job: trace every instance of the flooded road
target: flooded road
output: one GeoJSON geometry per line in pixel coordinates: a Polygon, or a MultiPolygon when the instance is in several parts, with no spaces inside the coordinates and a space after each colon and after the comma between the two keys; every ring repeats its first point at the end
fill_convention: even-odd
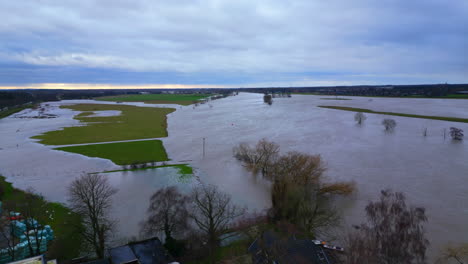
{"type": "MultiPolygon", "coordinates": [[[[187,161],[196,169],[196,178],[203,182],[217,185],[232,196],[237,203],[248,206],[252,210],[260,210],[269,207],[269,186],[260,179],[253,179],[232,156],[232,148],[242,142],[254,143],[263,138],[279,143],[282,152],[297,151],[321,155],[329,168],[326,173],[331,180],[354,180],[359,190],[352,198],[340,202],[339,206],[342,210],[344,228],[362,222],[364,218],[364,208],[368,201],[377,199],[381,189],[388,188],[406,193],[409,203],[426,208],[429,221],[426,226],[428,236],[432,245],[427,254],[434,256],[442,245],[451,242],[468,242],[468,141],[454,142],[443,134],[452,126],[461,128],[468,134],[468,124],[402,117],[367,114],[367,119],[362,126],[355,125],[353,112],[319,108],[316,105],[331,105],[357,107],[383,111],[468,118],[468,100],[375,98],[351,97],[352,100],[321,100],[324,96],[295,95],[291,98],[275,98],[272,106],[264,104],[262,95],[241,93],[237,96],[214,101],[194,108],[177,106],[177,111],[168,115],[168,127],[169,137],[162,139],[169,156],[174,162],[187,161]],[[385,132],[380,122],[386,117],[394,119],[398,124],[393,133],[385,132]],[[205,156],[203,156],[203,138],[205,138],[205,156]],[[427,127],[427,137],[422,135],[427,127]]],[[[119,167],[107,160],[58,151],[34,142],[29,136],[79,123],[71,118],[77,112],[57,108],[53,111],[60,116],[54,119],[27,119],[7,118],[0,120],[0,174],[5,176],[19,188],[33,187],[47,198],[55,201],[66,202],[66,186],[81,173],[118,169],[119,167]]],[[[119,189],[115,203],[116,215],[120,220],[121,236],[127,237],[137,234],[138,225],[145,213],[151,193],[163,186],[176,184],[186,192],[195,183],[194,179],[182,181],[173,180],[178,177],[173,168],[166,169],[107,174],[112,184],[119,189]]],[[[67,102],[49,103],[53,107],[67,102]]],[[[147,107],[154,107],[146,104],[130,103],[147,107]]],[[[74,101],[88,103],[93,101],[74,101]]]]}

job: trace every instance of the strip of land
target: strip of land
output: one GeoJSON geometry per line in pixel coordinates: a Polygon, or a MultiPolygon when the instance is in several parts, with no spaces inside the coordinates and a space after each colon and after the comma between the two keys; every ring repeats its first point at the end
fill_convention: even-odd
{"type": "Polygon", "coordinates": [[[456,122],[468,123],[468,119],[466,118],[447,117],[435,116],[427,116],[423,115],[407,114],[403,113],[387,112],[374,111],[369,109],[355,108],[351,107],[335,106],[318,106],[318,107],[331,109],[348,111],[357,112],[361,112],[373,114],[378,114],[389,115],[406,117],[415,118],[427,119],[438,120],[456,122]]]}
{"type": "Polygon", "coordinates": [[[35,105],[27,105],[29,106],[24,106],[14,107],[7,110],[0,111],[0,119],[7,117],[11,115],[19,112],[25,109],[31,108],[35,105]]]}
{"type": "Polygon", "coordinates": [[[193,104],[202,99],[208,98],[212,94],[140,94],[136,95],[124,95],[105,97],[99,97],[94,99],[104,101],[127,102],[142,102],[150,104],[170,104],[189,105],[193,104]]]}
{"type": "Polygon", "coordinates": [[[168,167],[173,167],[178,168],[179,172],[179,174],[184,175],[192,175],[193,173],[193,169],[187,164],[171,164],[171,165],[151,166],[146,167],[142,168],[128,169],[117,170],[107,171],[101,172],[104,173],[120,172],[129,171],[136,171],[141,170],[154,169],[168,167]]]}
{"type": "Polygon", "coordinates": [[[61,130],[47,132],[41,135],[35,136],[32,138],[40,139],[39,143],[51,145],[62,145],[117,141],[137,139],[147,139],[167,136],[167,128],[166,115],[176,110],[172,108],[163,108],[141,107],[122,105],[78,104],[79,105],[61,106],[61,107],[83,112],[73,118],[81,121],[85,125],[81,126],[67,127],[61,130]],[[116,110],[121,111],[121,114],[116,116],[94,117],[89,116],[96,111],[104,111],[107,110],[116,110]]]}
{"type": "MultiPolygon", "coordinates": [[[[449,94],[445,96],[438,96],[432,97],[421,95],[396,96],[389,96],[369,95],[360,95],[344,94],[339,95],[342,96],[358,97],[362,97],[389,98],[398,98],[419,99],[468,99],[468,94],[449,94]]],[[[301,95],[308,95],[327,96],[336,96],[332,94],[314,93],[294,93],[292,94],[301,95]]]]}
{"type": "Polygon", "coordinates": [[[322,100],[351,100],[353,99],[345,98],[319,98],[322,100]]]}
{"type": "Polygon", "coordinates": [[[55,148],[57,150],[65,151],[79,154],[87,156],[108,159],[118,165],[128,165],[138,163],[138,164],[151,162],[166,161],[168,160],[167,154],[163,146],[162,141],[158,140],[148,140],[146,141],[138,141],[114,143],[96,144],[85,145],[65,147],[55,148]]]}

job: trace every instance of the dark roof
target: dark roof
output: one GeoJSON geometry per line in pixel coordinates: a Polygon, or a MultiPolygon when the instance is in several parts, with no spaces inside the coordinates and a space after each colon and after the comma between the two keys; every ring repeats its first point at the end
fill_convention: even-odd
{"type": "Polygon", "coordinates": [[[130,244],[113,248],[108,251],[112,262],[114,264],[131,263],[135,261],[140,261],[134,263],[149,264],[166,264],[172,262],[172,257],[167,253],[159,239],[155,237],[155,238],[150,239],[142,241],[130,243],[130,244]]]}
{"type": "Polygon", "coordinates": [[[109,254],[112,261],[112,263],[120,264],[122,263],[126,263],[137,259],[131,248],[127,245],[123,245],[125,246],[120,246],[109,250],[109,254]]]}
{"type": "Polygon", "coordinates": [[[82,263],[84,264],[110,264],[109,260],[107,259],[98,259],[100,260],[95,260],[87,262],[82,263]]]}
{"type": "Polygon", "coordinates": [[[321,246],[315,244],[312,240],[304,239],[296,239],[292,237],[287,239],[281,239],[278,235],[271,231],[267,231],[250,246],[248,250],[252,255],[253,264],[267,264],[274,260],[278,263],[285,264],[291,263],[298,264],[304,263],[315,264],[332,264],[331,260],[321,246]]]}

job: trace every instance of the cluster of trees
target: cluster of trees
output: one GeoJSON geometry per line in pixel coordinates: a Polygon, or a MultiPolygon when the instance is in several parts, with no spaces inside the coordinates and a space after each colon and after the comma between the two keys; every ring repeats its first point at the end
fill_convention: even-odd
{"type": "Polygon", "coordinates": [[[326,181],[324,174],[326,169],[320,156],[307,154],[298,152],[289,152],[280,156],[280,149],[278,145],[272,142],[262,139],[254,146],[250,146],[246,144],[241,144],[233,149],[234,157],[242,163],[244,167],[254,175],[260,175],[272,183],[271,198],[272,207],[269,212],[270,218],[275,222],[286,222],[292,224],[302,233],[313,236],[322,228],[330,227],[335,224],[338,219],[335,211],[331,203],[332,198],[337,195],[350,195],[355,189],[355,185],[351,182],[332,182],[326,181]]]}
{"type": "MultiPolygon", "coordinates": [[[[382,124],[384,127],[386,131],[392,131],[396,126],[396,121],[393,119],[387,119],[389,118],[382,120],[382,124]]],[[[358,125],[362,125],[363,123],[367,118],[367,117],[364,113],[360,112],[357,112],[354,117],[355,120],[358,125]]]]}
{"type": "Polygon", "coordinates": [[[462,140],[464,136],[463,130],[455,127],[450,127],[450,131],[449,133],[453,140],[462,140]]]}
{"type": "MultiPolygon", "coordinates": [[[[387,131],[393,131],[397,124],[395,120],[393,119],[387,118],[383,120],[382,119],[382,124],[384,127],[386,132],[387,131]]],[[[367,118],[367,117],[364,113],[360,112],[357,112],[354,117],[354,118],[358,125],[362,125],[363,123],[367,118]]]]}
{"type": "Polygon", "coordinates": [[[230,232],[234,224],[235,220],[244,215],[246,209],[233,204],[229,195],[220,191],[217,187],[210,185],[199,185],[193,189],[191,193],[187,195],[180,192],[174,186],[161,189],[155,192],[150,199],[150,205],[147,212],[148,216],[142,226],[142,234],[149,236],[153,236],[158,235],[164,237],[165,242],[165,246],[173,256],[180,257],[184,256],[187,259],[200,257],[206,255],[210,256],[210,261],[214,263],[215,252],[222,240],[227,238],[226,234],[230,232]]]}
{"type": "MultiPolygon", "coordinates": [[[[188,195],[180,193],[175,186],[163,188],[155,192],[151,197],[146,220],[142,223],[141,232],[142,236],[159,236],[164,238],[165,246],[173,256],[179,257],[184,256],[192,257],[208,255],[214,263],[214,254],[223,239],[223,235],[227,234],[236,219],[244,214],[246,209],[232,204],[230,196],[220,191],[217,187],[209,185],[199,185],[188,195]]],[[[85,174],[73,181],[69,188],[69,202],[72,209],[82,217],[83,228],[79,231],[85,240],[85,248],[92,252],[99,258],[103,257],[116,222],[109,216],[113,195],[118,191],[109,184],[106,177],[98,174],[85,174]]]]}
{"type": "MultiPolygon", "coordinates": [[[[355,190],[354,182],[328,182],[324,174],[326,169],[320,156],[294,152],[280,154],[280,147],[273,142],[262,139],[254,145],[241,144],[233,149],[234,157],[242,163],[244,167],[256,177],[261,177],[271,182],[271,207],[267,214],[245,217],[246,208],[239,207],[232,203],[230,196],[222,192],[215,186],[199,184],[188,194],[182,193],[175,186],[159,189],[151,196],[146,218],[141,227],[141,234],[145,236],[158,236],[163,238],[165,246],[171,254],[180,260],[187,261],[209,257],[210,263],[215,263],[216,252],[222,241],[236,232],[242,232],[252,239],[257,238],[262,231],[261,225],[267,222],[268,229],[272,226],[283,228],[289,234],[300,234],[310,238],[314,238],[336,224],[339,219],[333,205],[333,198],[338,195],[351,195],[355,190]]],[[[379,201],[368,203],[365,209],[367,221],[357,226],[346,238],[346,254],[342,256],[344,263],[375,263],[379,264],[402,263],[426,263],[426,250],[429,244],[425,236],[424,224],[427,220],[424,208],[407,205],[405,196],[401,193],[383,190],[379,201]]],[[[98,257],[103,257],[105,247],[115,222],[109,218],[111,199],[116,190],[110,186],[105,177],[97,174],[88,174],[76,179],[69,188],[70,203],[74,211],[79,213],[83,219],[84,227],[81,231],[86,241],[98,257]]],[[[442,254],[441,260],[457,260],[460,264],[463,258],[468,256],[466,245],[448,247],[442,254]]]]}
{"type": "Polygon", "coordinates": [[[263,100],[265,101],[263,102],[269,105],[272,105],[273,101],[273,99],[271,98],[273,98],[271,94],[264,94],[263,100]]]}
{"type": "MultiPolygon", "coordinates": [[[[453,140],[463,140],[464,134],[462,129],[454,127],[450,127],[449,135],[451,136],[453,140]]],[[[395,120],[393,119],[385,118],[387,119],[382,120],[382,125],[384,126],[385,130],[390,132],[393,131],[397,124],[395,120]]],[[[354,117],[355,120],[358,125],[360,125],[367,119],[366,115],[361,112],[357,112],[354,117]]],[[[427,136],[427,128],[423,128],[423,136],[427,136]]],[[[445,137],[445,131],[444,133],[444,139],[445,137]]]]}

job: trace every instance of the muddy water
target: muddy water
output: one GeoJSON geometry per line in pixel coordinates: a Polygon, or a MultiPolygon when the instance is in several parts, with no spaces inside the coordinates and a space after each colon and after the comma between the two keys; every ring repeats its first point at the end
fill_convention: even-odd
{"type": "Polygon", "coordinates": [[[297,96],[275,99],[272,107],[263,103],[262,95],[242,94],[236,97],[224,99],[214,103],[212,108],[205,106],[195,109],[186,109],[172,113],[169,117],[169,137],[163,141],[169,154],[174,159],[192,160],[192,164],[205,173],[204,180],[220,186],[235,197],[238,201],[256,209],[269,206],[269,193],[264,184],[258,184],[246,173],[232,157],[232,148],[241,142],[254,143],[263,138],[279,143],[283,152],[296,151],[322,155],[328,166],[327,176],[331,179],[356,181],[359,190],[353,199],[343,201],[340,205],[343,211],[344,226],[360,223],[363,218],[364,208],[368,201],[377,199],[381,189],[388,188],[406,193],[411,204],[425,206],[430,220],[427,225],[428,235],[433,245],[432,255],[443,244],[450,242],[468,242],[468,142],[453,142],[443,136],[445,130],[454,125],[468,132],[468,124],[391,116],[398,123],[394,133],[386,133],[380,123],[385,116],[368,114],[365,123],[361,126],[355,125],[353,112],[319,108],[315,105],[338,105],[359,107],[377,110],[430,115],[468,117],[468,101],[461,100],[361,98],[354,97],[349,100],[322,100],[317,96],[297,96]],[[202,153],[203,138],[205,138],[205,158],[202,153]],[[427,127],[427,137],[422,135],[427,127]]]}
{"type": "MultiPolygon", "coordinates": [[[[377,198],[381,189],[390,188],[407,193],[410,203],[426,207],[429,221],[426,226],[432,245],[429,255],[434,255],[440,246],[449,242],[468,242],[468,142],[453,142],[442,135],[452,125],[468,131],[468,124],[390,116],[398,122],[394,133],[385,133],[380,123],[384,116],[368,114],[365,123],[361,126],[355,125],[352,112],[318,108],[317,105],[338,105],[365,108],[376,110],[431,115],[468,117],[468,100],[425,99],[353,98],[345,101],[321,100],[319,96],[303,96],[295,95],[291,98],[276,98],[272,106],[264,105],[261,94],[241,94],[237,96],[211,102],[212,106],[202,105],[194,109],[190,106],[180,107],[168,116],[169,137],[162,140],[170,157],[173,161],[186,161],[196,168],[196,177],[188,181],[178,181],[176,172],[172,169],[107,174],[112,184],[120,190],[116,198],[116,216],[121,219],[120,236],[130,236],[136,233],[152,192],[163,186],[177,184],[183,191],[189,191],[196,179],[216,185],[232,195],[236,202],[253,210],[261,210],[269,206],[269,186],[260,179],[254,179],[232,158],[232,148],[241,142],[254,143],[263,137],[280,144],[282,151],[298,151],[322,155],[328,166],[327,177],[338,180],[354,180],[359,189],[355,196],[340,203],[342,209],[345,227],[362,222],[365,203],[377,198]],[[203,138],[205,138],[205,156],[203,156],[203,138]],[[426,127],[428,132],[427,137],[422,136],[426,127]]],[[[0,172],[20,188],[33,187],[53,201],[66,201],[66,185],[82,172],[94,172],[118,168],[111,161],[52,150],[48,147],[36,143],[28,137],[47,131],[78,123],[71,118],[75,113],[69,110],[56,108],[52,110],[59,118],[42,120],[6,118],[0,121],[0,172]]]]}

